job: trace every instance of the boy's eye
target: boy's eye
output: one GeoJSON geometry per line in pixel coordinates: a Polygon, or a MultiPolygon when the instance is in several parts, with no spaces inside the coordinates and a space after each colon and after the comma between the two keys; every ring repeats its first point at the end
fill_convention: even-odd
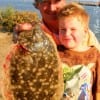
{"type": "Polygon", "coordinates": [[[71,30],[76,30],[76,28],[71,28],[71,30]]]}
{"type": "Polygon", "coordinates": [[[59,32],[61,33],[65,33],[66,31],[66,29],[60,29],[59,32]]]}

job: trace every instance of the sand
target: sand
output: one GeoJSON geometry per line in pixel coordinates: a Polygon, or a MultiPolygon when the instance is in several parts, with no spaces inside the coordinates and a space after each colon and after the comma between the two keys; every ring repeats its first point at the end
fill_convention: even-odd
{"type": "MultiPolygon", "coordinates": [[[[6,32],[0,32],[0,74],[1,72],[1,68],[5,59],[5,58],[7,54],[10,50],[11,47],[13,43],[12,39],[12,35],[6,32]]],[[[1,91],[0,94],[0,100],[3,100],[1,95],[1,91]]],[[[0,77],[1,79],[1,75],[0,77]]]]}

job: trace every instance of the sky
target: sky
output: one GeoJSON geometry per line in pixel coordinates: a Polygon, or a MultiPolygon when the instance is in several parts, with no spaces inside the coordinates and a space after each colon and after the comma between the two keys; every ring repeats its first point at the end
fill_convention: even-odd
{"type": "MultiPolygon", "coordinates": [[[[100,2],[100,0],[75,0],[76,1],[85,1],[96,2],[100,2]]],[[[69,1],[71,0],[67,0],[65,1],[69,1]]],[[[74,1],[74,0],[73,0],[73,1],[74,1]]]]}
{"type": "Polygon", "coordinates": [[[90,1],[99,2],[100,0],[78,0],[81,1],[90,1]]]}
{"type": "MultiPolygon", "coordinates": [[[[91,1],[100,2],[100,0],[76,0],[79,1],[91,1]]],[[[19,0],[20,1],[27,1],[25,2],[29,1],[27,2],[31,1],[35,1],[33,0],[19,0]]],[[[13,0],[3,0],[4,1],[9,1],[9,2],[13,0]]],[[[69,1],[71,0],[67,0],[65,1],[69,1]]],[[[14,0],[15,1],[18,1],[16,0],[14,0]]],[[[3,1],[1,0],[0,1],[3,1]]],[[[74,1],[75,0],[73,0],[73,1],[74,1]]]]}

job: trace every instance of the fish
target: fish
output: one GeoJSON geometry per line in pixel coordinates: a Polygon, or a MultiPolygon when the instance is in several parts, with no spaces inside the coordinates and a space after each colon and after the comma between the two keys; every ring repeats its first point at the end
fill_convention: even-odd
{"type": "MultiPolygon", "coordinates": [[[[18,40],[17,44],[18,44],[20,48],[18,48],[11,58],[11,61],[9,67],[9,76],[8,80],[9,80],[8,85],[11,92],[11,98],[10,100],[60,100],[62,97],[64,89],[63,88],[63,72],[61,67],[61,63],[57,50],[56,45],[54,41],[51,36],[50,36],[42,30],[40,24],[36,24],[36,26],[35,24],[32,30],[31,30],[20,32],[19,37],[18,35],[18,40]]],[[[4,100],[8,100],[5,96],[6,99],[4,100]]]]}

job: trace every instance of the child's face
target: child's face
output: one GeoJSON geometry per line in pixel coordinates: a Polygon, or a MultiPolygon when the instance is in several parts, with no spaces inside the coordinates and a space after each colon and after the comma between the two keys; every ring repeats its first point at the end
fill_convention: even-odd
{"type": "Polygon", "coordinates": [[[84,27],[79,19],[75,17],[67,17],[65,18],[60,18],[59,21],[59,39],[62,45],[63,45],[67,48],[72,49],[80,49],[81,46],[82,48],[82,43],[84,39],[85,35],[84,27]]]}

